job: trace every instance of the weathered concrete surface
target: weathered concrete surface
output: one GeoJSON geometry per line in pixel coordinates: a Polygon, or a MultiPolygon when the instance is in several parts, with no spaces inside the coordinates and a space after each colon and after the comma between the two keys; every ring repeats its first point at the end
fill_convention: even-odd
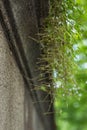
{"type": "Polygon", "coordinates": [[[23,130],[46,130],[46,126],[45,128],[43,121],[42,123],[41,119],[38,114],[34,105],[33,104],[33,103],[30,97],[28,89],[26,87],[25,92],[25,129],[23,130]]]}
{"type": "MultiPolygon", "coordinates": [[[[19,127],[15,122],[14,128],[16,126],[18,127],[14,130],[19,129],[20,124],[22,124],[22,129],[27,130],[44,130],[42,129],[53,130],[54,128],[54,120],[52,115],[47,116],[43,116],[43,113],[48,111],[49,105],[49,103],[45,103],[45,102],[42,103],[38,102],[35,107],[33,105],[28,92],[28,95],[26,91],[30,91],[30,93],[34,93],[31,95],[33,95],[35,102],[36,100],[40,101],[44,99],[43,98],[47,96],[47,93],[41,92],[42,91],[37,91],[31,92],[31,87],[32,89],[34,85],[38,85],[39,87],[38,76],[40,72],[36,69],[38,66],[36,65],[38,57],[40,56],[40,46],[35,41],[30,38],[31,37],[37,38],[37,34],[39,29],[38,26],[38,22],[41,26],[40,20],[41,22],[43,18],[43,16],[38,16],[41,14],[36,13],[35,9],[37,10],[41,10],[41,8],[43,13],[44,13],[44,9],[42,9],[42,8],[43,3],[39,8],[38,4],[43,2],[45,6],[46,4],[44,0],[0,0],[1,4],[0,8],[2,12],[3,18],[4,20],[1,19],[1,24],[4,26],[2,26],[5,33],[6,39],[2,33],[3,37],[2,40],[4,44],[5,42],[4,48],[3,50],[6,50],[7,54],[3,51],[2,52],[2,56],[5,55],[6,54],[7,59],[4,59],[5,65],[8,69],[8,73],[6,70],[7,76],[10,72],[10,77],[11,79],[7,81],[10,85],[9,86],[13,89],[9,90],[14,92],[13,93],[9,92],[11,94],[9,98],[9,103],[11,99],[11,101],[13,102],[11,98],[12,96],[14,101],[15,100],[20,97],[21,106],[20,106],[22,110],[17,110],[21,112],[19,112],[18,118],[20,118],[20,114],[22,114],[22,119],[21,117],[19,127]],[[21,64],[18,68],[26,73],[22,73],[22,76],[26,78],[27,84],[26,84],[29,89],[25,88],[23,84],[23,80],[21,76],[17,66],[18,65],[21,64]],[[10,44],[8,46],[13,45],[11,49],[13,53],[14,57],[10,54],[10,49],[9,51],[6,41],[8,40],[10,44]],[[11,65],[9,56],[7,55],[9,53],[10,56],[12,61],[13,61],[12,64],[15,64],[15,68],[16,70],[14,76],[13,75],[14,70],[14,66],[11,65]],[[10,86],[11,81],[14,81],[13,84],[18,82],[18,84],[22,84],[15,87],[10,86]],[[13,91],[15,88],[18,93],[16,93],[20,96],[15,99],[15,95],[13,98],[15,91],[13,91]],[[33,85],[28,80],[32,78],[33,80],[33,85]],[[17,65],[13,59],[14,59],[15,56],[16,62],[17,60],[17,65]],[[21,98],[19,92],[21,92],[22,97],[21,98]],[[14,77],[16,77],[16,82],[14,77]],[[19,75],[17,78],[17,74],[19,75]],[[39,2],[36,4],[34,3],[39,2]],[[3,24],[4,22],[5,26],[3,24]],[[3,4],[3,9],[2,7],[3,4]],[[5,29],[8,28],[7,30],[5,29]],[[36,111],[37,108],[37,113],[36,111]],[[40,119],[43,118],[42,120],[40,119]]],[[[14,121],[10,118],[12,118],[14,114],[16,109],[13,111],[13,107],[9,108],[10,104],[9,106],[8,104],[9,110],[12,109],[12,112],[8,112],[12,115],[8,116],[10,117],[9,121],[12,125],[14,121]]],[[[51,101],[51,100],[50,96],[46,99],[51,101]]],[[[7,130],[10,129],[8,126],[7,130]]],[[[15,129],[11,128],[11,130],[15,129]]],[[[4,69],[3,72],[4,74],[4,69]]]]}
{"type": "Polygon", "coordinates": [[[7,45],[6,40],[1,27],[0,25],[0,130],[24,130],[24,83],[21,75],[14,59],[10,50],[9,51],[8,43],[7,45]]]}
{"type": "Polygon", "coordinates": [[[0,130],[45,130],[43,125],[38,116],[35,108],[30,97],[29,92],[27,88],[28,87],[25,87],[24,81],[22,77],[12,54],[7,43],[7,41],[4,34],[2,29],[0,25],[0,130]]]}

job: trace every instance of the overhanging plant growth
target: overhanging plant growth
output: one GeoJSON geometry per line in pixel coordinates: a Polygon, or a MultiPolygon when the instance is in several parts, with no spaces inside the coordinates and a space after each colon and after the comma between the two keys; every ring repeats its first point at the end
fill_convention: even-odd
{"type": "Polygon", "coordinates": [[[52,92],[54,98],[58,97],[57,98],[57,100],[66,100],[68,96],[69,97],[73,95],[78,95],[78,89],[79,89],[76,83],[74,76],[74,74],[76,70],[76,65],[74,61],[75,55],[75,51],[74,44],[77,44],[76,41],[81,38],[80,37],[79,27],[76,21],[78,18],[81,11],[76,1],[74,0],[61,0],[63,1],[57,0],[50,0],[49,16],[45,19],[43,31],[43,33],[40,33],[40,43],[42,44],[42,48],[43,52],[41,56],[40,63],[41,61],[40,69],[42,72],[42,74],[40,75],[48,74],[49,78],[50,79],[46,85],[44,84],[42,84],[42,88],[45,92],[46,90],[48,91],[47,87],[50,87],[49,92],[49,93],[52,92]],[[77,19],[73,16],[77,15],[77,19]]]}

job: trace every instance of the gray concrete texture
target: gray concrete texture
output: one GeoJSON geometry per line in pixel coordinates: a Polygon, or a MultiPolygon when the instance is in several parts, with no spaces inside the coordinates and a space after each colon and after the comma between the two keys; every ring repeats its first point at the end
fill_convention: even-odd
{"type": "MultiPolygon", "coordinates": [[[[37,34],[39,30],[38,26],[39,20],[38,20],[40,16],[36,17],[36,14],[38,14],[38,12],[36,13],[35,9],[42,9],[42,5],[41,8],[35,5],[36,2],[38,6],[39,2],[44,4],[46,0],[4,0],[0,0],[0,8],[2,12],[4,19],[5,24],[7,25],[10,31],[8,33],[4,28],[5,34],[6,35],[4,35],[2,27],[0,25],[0,130],[49,130],[53,130],[54,128],[54,120],[52,115],[46,116],[43,115],[43,111],[47,112],[49,105],[49,103],[37,103],[37,112],[35,105],[33,105],[30,95],[29,90],[30,92],[30,84],[26,85],[28,86],[26,87],[22,76],[26,76],[25,75],[21,74],[18,67],[18,61],[17,63],[18,58],[14,57],[11,51],[12,50],[14,51],[15,49],[13,48],[10,50],[8,45],[12,45],[12,44],[16,46],[16,53],[20,54],[19,59],[22,59],[19,61],[23,61],[23,65],[22,69],[27,71],[25,72],[29,73],[26,66],[25,59],[26,58],[27,63],[30,70],[31,75],[34,79],[33,83],[37,85],[39,84],[38,79],[38,74],[39,76],[38,68],[36,72],[37,65],[36,65],[38,57],[40,56],[40,45],[35,43],[29,36],[32,37],[37,38],[37,34]],[[4,38],[9,34],[12,41],[11,43],[7,42],[8,37],[4,38]],[[20,53],[21,48],[22,48],[25,55],[25,57],[20,53]],[[17,29],[17,31],[14,30],[17,29]]],[[[40,100],[45,96],[47,96],[47,93],[45,94],[41,92],[37,91],[35,91],[34,99],[35,101],[40,99],[40,100]]],[[[43,9],[42,12],[44,12],[43,9]]],[[[50,97],[47,98],[50,99],[50,97]]],[[[43,14],[42,17],[43,19],[43,14]]]]}
{"type": "Polygon", "coordinates": [[[10,50],[9,49],[8,45],[2,30],[2,29],[0,25],[0,130],[24,130],[24,83],[21,75],[14,59],[10,50]]]}
{"type": "Polygon", "coordinates": [[[11,51],[9,48],[8,44],[2,29],[1,24],[0,26],[0,130],[44,130],[44,128],[38,116],[34,106],[28,92],[27,87],[25,87],[24,81],[17,66],[16,61],[15,61],[11,51]]]}

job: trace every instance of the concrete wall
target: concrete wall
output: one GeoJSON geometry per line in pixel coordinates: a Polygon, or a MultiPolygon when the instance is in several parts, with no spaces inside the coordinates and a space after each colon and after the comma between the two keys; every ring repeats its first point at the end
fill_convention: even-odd
{"type": "Polygon", "coordinates": [[[9,49],[9,48],[2,29],[0,25],[0,130],[24,130],[24,83],[21,75],[14,59],[10,50],[9,49]]]}
{"type": "Polygon", "coordinates": [[[0,130],[44,130],[44,128],[38,116],[34,106],[33,105],[32,101],[29,95],[29,93],[26,86],[25,85],[23,80],[22,75],[21,75],[13,56],[11,51],[10,50],[6,39],[1,26],[0,24],[0,130]]]}
{"type": "MultiPolygon", "coordinates": [[[[43,113],[48,111],[49,106],[51,99],[50,94],[47,99],[50,102],[38,102],[35,106],[32,102],[31,98],[32,96],[33,101],[40,101],[44,99],[47,95],[47,93],[39,91],[30,91],[36,86],[34,85],[40,86],[40,82],[38,81],[38,77],[40,73],[37,68],[39,68],[36,63],[37,63],[38,57],[40,57],[41,52],[40,48],[40,44],[36,44],[36,42],[30,38],[29,39],[29,35],[31,37],[37,38],[37,33],[39,32],[39,28],[42,24],[42,20],[45,16],[47,11],[47,6],[45,6],[48,1],[44,0],[0,0],[0,24],[1,22],[0,29],[0,130],[54,130],[54,117],[53,115],[49,115],[45,116],[44,115],[43,113]],[[29,79],[33,79],[34,80],[29,80],[29,79]]],[[[51,113],[53,111],[53,107],[51,107],[50,109],[51,113]]]]}

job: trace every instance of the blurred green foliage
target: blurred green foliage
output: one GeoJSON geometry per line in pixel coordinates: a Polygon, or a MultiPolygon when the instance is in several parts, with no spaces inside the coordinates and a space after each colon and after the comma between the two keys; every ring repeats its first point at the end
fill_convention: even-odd
{"type": "MultiPolygon", "coordinates": [[[[66,7],[66,11],[68,11],[69,17],[72,23],[73,20],[76,31],[75,29],[74,31],[76,32],[78,29],[78,35],[77,35],[73,33],[72,41],[73,43],[73,48],[75,53],[74,61],[77,65],[77,69],[75,71],[75,75],[74,76],[76,80],[76,86],[73,86],[72,91],[70,88],[70,92],[71,90],[73,94],[75,89],[75,96],[74,94],[65,96],[62,93],[62,98],[60,101],[59,94],[59,93],[57,95],[55,101],[55,111],[56,123],[58,130],[87,130],[87,0],[74,0],[75,4],[77,6],[71,6],[67,8],[66,7]],[[81,39],[76,38],[78,39],[74,38],[74,37],[78,37],[79,34],[80,38],[81,39]],[[76,87],[77,86],[79,87],[76,87]]],[[[69,3],[73,1],[73,0],[64,0],[65,2],[69,2],[69,3]]],[[[59,89],[60,88],[56,88],[58,92],[59,92],[59,89]]],[[[70,84],[69,85],[70,87],[70,84]]]]}

